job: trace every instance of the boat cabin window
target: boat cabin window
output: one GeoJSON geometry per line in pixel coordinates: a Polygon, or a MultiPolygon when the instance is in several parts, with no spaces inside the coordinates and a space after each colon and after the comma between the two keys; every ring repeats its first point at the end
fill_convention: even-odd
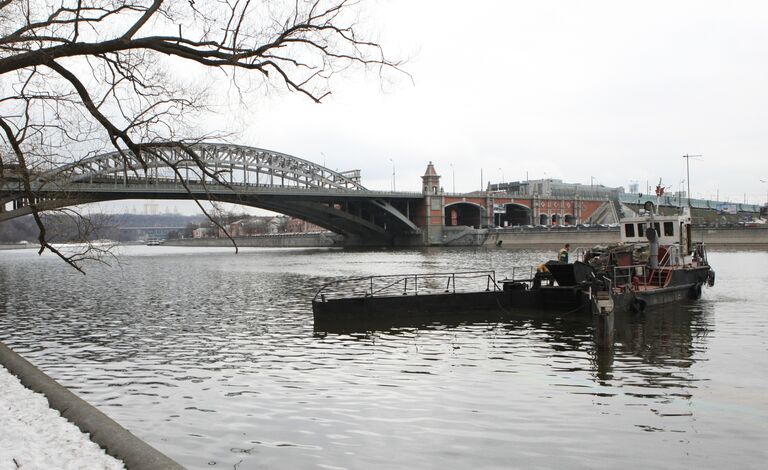
{"type": "Polygon", "coordinates": [[[661,236],[661,234],[660,223],[656,222],[654,222],[653,225],[654,228],[657,235],[657,236],[661,236]]]}
{"type": "Polygon", "coordinates": [[[625,235],[627,238],[631,238],[635,236],[635,233],[634,224],[626,224],[624,225],[625,229],[625,235]]]}
{"type": "Polygon", "coordinates": [[[674,234],[674,223],[672,222],[664,222],[664,236],[673,236],[674,234]]]}
{"type": "Polygon", "coordinates": [[[638,237],[643,237],[645,234],[645,228],[646,224],[644,223],[639,223],[638,226],[638,237]]]}

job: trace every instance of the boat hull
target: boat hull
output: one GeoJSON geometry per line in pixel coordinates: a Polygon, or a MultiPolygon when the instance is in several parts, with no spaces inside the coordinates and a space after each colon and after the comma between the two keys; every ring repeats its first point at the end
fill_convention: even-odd
{"type": "MultiPolygon", "coordinates": [[[[472,292],[453,292],[412,295],[368,296],[328,299],[320,297],[312,301],[316,331],[337,331],[346,327],[354,329],[418,324],[433,321],[446,322],[499,320],[510,317],[552,315],[587,315],[597,312],[591,284],[583,282],[571,286],[549,285],[537,285],[532,288],[526,283],[508,282],[502,283],[503,289],[472,292]]],[[[709,280],[710,270],[708,266],[672,270],[664,287],[639,286],[622,286],[611,289],[610,294],[614,312],[640,312],[655,306],[700,298],[702,286],[709,280]]]]}
{"type": "Polygon", "coordinates": [[[644,290],[636,290],[626,289],[622,291],[618,291],[613,294],[614,308],[616,312],[641,312],[647,308],[659,305],[688,300],[700,299],[703,286],[709,279],[710,269],[707,265],[702,267],[676,269],[671,272],[671,279],[665,286],[644,290]]]}
{"type": "Polygon", "coordinates": [[[589,312],[589,302],[578,287],[549,286],[536,289],[527,289],[518,284],[506,284],[504,290],[427,294],[400,296],[371,296],[333,299],[329,300],[317,299],[312,303],[316,330],[335,331],[347,326],[353,329],[371,326],[399,326],[438,321],[493,321],[522,316],[529,317],[538,313],[555,314],[578,311],[589,312]]]}

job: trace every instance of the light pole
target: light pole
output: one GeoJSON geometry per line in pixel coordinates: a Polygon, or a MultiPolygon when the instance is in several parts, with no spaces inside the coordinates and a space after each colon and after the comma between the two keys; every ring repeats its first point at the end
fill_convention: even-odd
{"type": "MultiPolygon", "coordinates": [[[[502,180],[502,184],[506,183],[505,182],[505,177],[504,172],[502,168],[499,168],[500,172],[501,170],[502,180]]],[[[499,189],[501,189],[501,185],[500,184],[499,189]]]]}
{"type": "Polygon", "coordinates": [[[455,171],[453,163],[450,164],[450,165],[452,172],[452,191],[455,195],[455,171]]]}
{"type": "Polygon", "coordinates": [[[686,159],[687,183],[687,194],[688,206],[691,207],[691,203],[690,201],[691,197],[690,188],[690,177],[689,164],[690,158],[694,158],[701,157],[701,155],[689,155],[687,154],[682,157],[686,159]]]}
{"type": "Polygon", "coordinates": [[[392,164],[392,191],[394,192],[396,189],[396,183],[395,170],[395,166],[394,162],[392,158],[389,158],[389,159],[392,164]]]}
{"type": "MultiPolygon", "coordinates": [[[[766,206],[768,206],[768,191],[767,189],[766,196],[766,206]]],[[[764,183],[768,183],[768,180],[762,179],[760,179],[760,182],[766,184],[764,183]]]]}
{"type": "Polygon", "coordinates": [[[685,179],[681,180],[680,181],[679,188],[677,197],[678,207],[681,212],[682,210],[682,192],[684,188],[685,179]]]}

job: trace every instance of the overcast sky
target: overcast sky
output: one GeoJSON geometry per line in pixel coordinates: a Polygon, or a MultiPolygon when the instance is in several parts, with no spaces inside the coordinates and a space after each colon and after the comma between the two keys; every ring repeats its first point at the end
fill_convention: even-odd
{"type": "Polygon", "coordinates": [[[390,56],[410,58],[404,68],[413,78],[395,74],[382,84],[374,73],[357,73],[334,82],[334,94],[319,106],[298,95],[276,93],[250,105],[239,143],[272,149],[322,163],[335,170],[362,169],[363,184],[370,189],[390,189],[394,166],[396,190],[419,191],[420,177],[429,161],[433,162],[447,190],[472,191],[481,188],[481,169],[486,182],[550,178],[628,188],[631,181],[655,185],[660,177],[671,192],[678,190],[686,175],[684,153],[703,155],[690,163],[692,196],[764,204],[768,190],[768,145],[768,1],[520,1],[372,0],[367,4],[368,23],[390,56]]]}

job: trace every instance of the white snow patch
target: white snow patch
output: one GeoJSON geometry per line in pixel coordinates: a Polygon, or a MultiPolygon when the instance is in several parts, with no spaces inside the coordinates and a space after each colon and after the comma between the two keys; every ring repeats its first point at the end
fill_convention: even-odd
{"type": "Polygon", "coordinates": [[[125,469],[122,462],[110,456],[74,425],[61,416],[59,412],[50,408],[47,399],[42,395],[25,388],[8,370],[0,366],[0,470],[69,469],[125,469]]]}

